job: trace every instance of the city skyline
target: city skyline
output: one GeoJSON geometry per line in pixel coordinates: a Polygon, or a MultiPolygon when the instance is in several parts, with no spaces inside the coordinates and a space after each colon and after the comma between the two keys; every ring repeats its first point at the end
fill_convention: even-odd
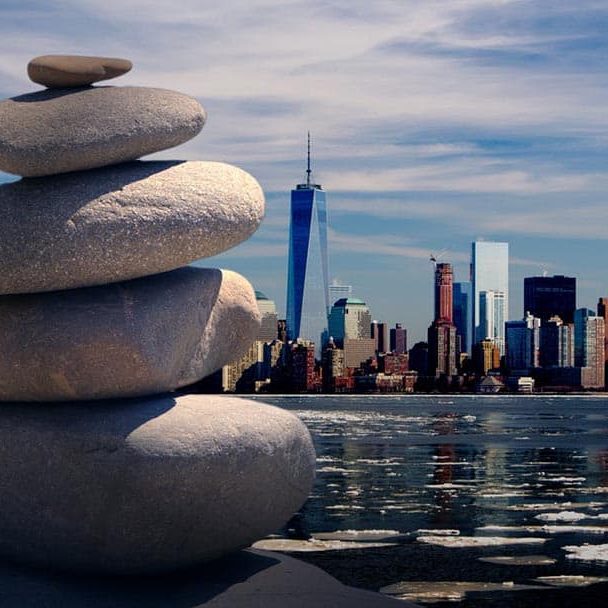
{"type": "Polygon", "coordinates": [[[22,68],[33,55],[47,53],[99,54],[131,57],[135,67],[120,83],[174,88],[197,97],[210,113],[202,135],[175,154],[184,158],[213,158],[237,164],[257,176],[267,195],[267,218],[258,233],[247,243],[201,265],[220,265],[241,272],[277,303],[280,317],[285,315],[289,190],[303,169],[302,152],[306,130],[315,132],[317,176],[330,194],[331,276],[353,286],[353,294],[369,303],[375,317],[408,327],[412,341],[424,339],[433,304],[428,255],[446,248],[458,283],[468,279],[468,246],[476,238],[509,242],[512,250],[509,318],[521,317],[523,277],[548,273],[578,277],[579,304],[592,307],[606,291],[606,273],[595,253],[605,246],[608,128],[608,78],[604,69],[608,5],[589,0],[580,3],[482,0],[442,3],[431,0],[333,3],[295,0],[281,4],[260,0],[234,0],[210,8],[192,0],[178,0],[171,5],[144,0],[130,2],[9,0],[2,5],[0,25],[0,92],[5,98],[33,88],[22,68]]]}

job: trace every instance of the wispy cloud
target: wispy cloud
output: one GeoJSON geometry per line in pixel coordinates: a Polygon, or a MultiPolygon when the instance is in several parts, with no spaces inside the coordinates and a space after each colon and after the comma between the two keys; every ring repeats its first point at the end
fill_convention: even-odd
{"type": "MultiPolygon", "coordinates": [[[[25,65],[34,54],[75,53],[127,56],[135,62],[134,70],[115,83],[173,88],[198,97],[210,114],[202,135],[183,147],[156,155],[168,158],[207,158],[233,162],[252,172],[270,194],[266,224],[252,240],[227,254],[228,258],[260,281],[270,281],[252,261],[257,257],[279,269],[286,254],[288,191],[302,175],[306,130],[313,130],[316,178],[327,187],[335,231],[332,235],[333,265],[344,274],[355,249],[388,260],[423,260],[438,243],[454,241],[454,261],[466,267],[466,241],[479,234],[516,240],[514,268],[526,271],[525,261],[549,259],[559,268],[568,267],[574,254],[588,275],[580,281],[590,296],[603,275],[598,263],[584,265],[584,245],[562,250],[547,243],[556,238],[605,241],[608,138],[608,76],[606,69],[608,6],[603,0],[553,0],[549,3],[532,0],[362,0],[228,0],[220,4],[194,0],[53,0],[5,0],[0,11],[0,93],[8,97],[35,88],[27,79],[25,65]]],[[[417,303],[415,289],[406,294],[417,303]]],[[[421,276],[412,274],[409,279],[413,285],[421,276]]]]}

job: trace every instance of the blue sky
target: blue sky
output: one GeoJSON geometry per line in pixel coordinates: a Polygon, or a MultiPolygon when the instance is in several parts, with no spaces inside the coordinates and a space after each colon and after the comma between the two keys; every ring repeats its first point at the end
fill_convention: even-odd
{"type": "Polygon", "coordinates": [[[594,307],[598,296],[608,295],[608,280],[604,261],[607,225],[608,153],[608,2],[591,0],[374,0],[227,0],[213,3],[199,0],[3,0],[0,10],[0,94],[8,97],[37,88],[26,78],[25,67],[31,56],[49,53],[103,54],[133,59],[134,71],[114,83],[172,88],[196,96],[210,113],[208,122],[198,139],[155,157],[220,160],[240,165],[257,177],[267,193],[267,218],[252,240],[206,263],[232,268],[244,274],[284,310],[289,190],[303,178],[307,129],[314,134],[315,176],[329,192],[332,276],[354,285],[356,295],[368,301],[375,318],[406,324],[412,339],[423,339],[432,311],[432,270],[428,254],[445,250],[444,261],[453,261],[458,279],[467,279],[471,239],[506,240],[511,244],[511,317],[522,315],[522,277],[544,272],[571,274],[579,278],[579,304],[594,307]]]}

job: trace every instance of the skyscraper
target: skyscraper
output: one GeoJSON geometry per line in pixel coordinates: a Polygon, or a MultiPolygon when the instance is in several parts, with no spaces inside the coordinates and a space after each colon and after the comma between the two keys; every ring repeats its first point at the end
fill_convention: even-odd
{"type": "Polygon", "coordinates": [[[308,141],[308,159],[306,183],[298,184],[291,194],[288,273],[287,290],[287,331],[288,339],[306,338],[315,342],[317,354],[321,353],[321,335],[326,331],[329,308],[327,233],[327,209],[325,193],[320,185],[311,182],[310,135],[308,141]]]}
{"type": "Polygon", "coordinates": [[[456,327],[447,321],[439,320],[433,322],[428,331],[428,373],[438,377],[446,375],[450,376],[457,374],[456,361],[456,327]]]}
{"type": "MultiPolygon", "coordinates": [[[[471,279],[473,296],[472,301],[472,341],[477,342],[486,338],[486,324],[482,322],[480,315],[480,301],[482,292],[502,292],[502,317],[504,321],[508,318],[509,304],[509,244],[504,242],[477,241],[472,243],[471,272],[471,279]]],[[[505,351],[503,342],[501,354],[505,351]]]]}
{"type": "Polygon", "coordinates": [[[545,276],[528,277],[524,279],[524,314],[530,313],[543,321],[547,321],[554,316],[559,316],[565,324],[573,323],[576,306],[576,278],[558,275],[550,277],[545,276]]]}
{"type": "Polygon", "coordinates": [[[581,383],[584,388],[603,388],[605,384],[605,346],[604,342],[605,336],[604,319],[588,309],[583,308],[575,310],[575,365],[581,368],[581,383]]]}
{"type": "Polygon", "coordinates": [[[540,342],[541,320],[529,314],[521,321],[506,321],[506,360],[507,366],[511,372],[524,372],[528,373],[531,369],[538,368],[540,364],[540,342]]]}
{"type": "Polygon", "coordinates": [[[451,323],[453,322],[453,272],[452,265],[448,263],[437,263],[435,267],[435,295],[434,299],[435,307],[435,313],[434,320],[438,321],[441,320],[451,323]]]}
{"type": "Polygon", "coordinates": [[[553,368],[574,367],[574,332],[572,324],[564,324],[559,316],[554,316],[547,321],[542,323],[540,333],[540,365],[545,368],[553,368]]]}
{"type": "Polygon", "coordinates": [[[377,353],[384,353],[389,351],[388,332],[388,327],[385,322],[381,322],[374,320],[371,324],[371,336],[375,341],[375,348],[377,353]]]}
{"type": "Polygon", "coordinates": [[[605,374],[607,382],[608,380],[608,298],[603,297],[599,299],[597,307],[597,312],[598,316],[604,319],[605,335],[605,374]]]}
{"type": "Polygon", "coordinates": [[[471,282],[456,282],[453,287],[453,311],[454,323],[457,329],[457,333],[460,337],[460,345],[461,351],[471,354],[471,348],[472,304],[471,282]]]}
{"type": "Polygon", "coordinates": [[[502,291],[480,291],[479,298],[479,324],[478,335],[483,335],[483,340],[491,340],[498,348],[501,355],[505,354],[505,312],[506,308],[505,295],[502,291]]]}
{"type": "Polygon", "coordinates": [[[329,317],[329,336],[334,338],[336,345],[342,348],[344,340],[349,339],[362,339],[369,340],[372,338],[371,333],[371,313],[366,303],[359,299],[353,298],[344,298],[337,301],[332,307],[329,317]]]}
{"type": "Polygon", "coordinates": [[[336,345],[344,350],[344,362],[346,367],[357,367],[364,361],[374,356],[376,348],[376,341],[371,336],[371,315],[368,307],[363,301],[355,298],[344,298],[339,300],[333,305],[329,318],[329,337],[334,339],[336,345]]]}
{"type": "Polygon", "coordinates": [[[453,324],[453,271],[450,263],[440,263],[435,265],[434,280],[434,320],[428,330],[428,373],[437,377],[447,375],[454,375],[458,372],[456,368],[457,352],[456,328],[453,324]]]}
{"type": "Polygon", "coordinates": [[[397,323],[394,328],[390,329],[390,348],[391,352],[398,354],[402,354],[407,353],[407,330],[403,328],[401,324],[397,323]]]}

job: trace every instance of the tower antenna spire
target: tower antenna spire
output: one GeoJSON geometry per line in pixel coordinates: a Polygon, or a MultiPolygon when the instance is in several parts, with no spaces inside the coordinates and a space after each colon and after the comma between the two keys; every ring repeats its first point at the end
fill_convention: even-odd
{"type": "Polygon", "coordinates": [[[310,131],[308,131],[308,142],[307,165],[307,172],[306,170],[307,176],[307,187],[309,187],[310,189],[311,181],[311,172],[312,174],[311,165],[311,142],[310,131]]]}

